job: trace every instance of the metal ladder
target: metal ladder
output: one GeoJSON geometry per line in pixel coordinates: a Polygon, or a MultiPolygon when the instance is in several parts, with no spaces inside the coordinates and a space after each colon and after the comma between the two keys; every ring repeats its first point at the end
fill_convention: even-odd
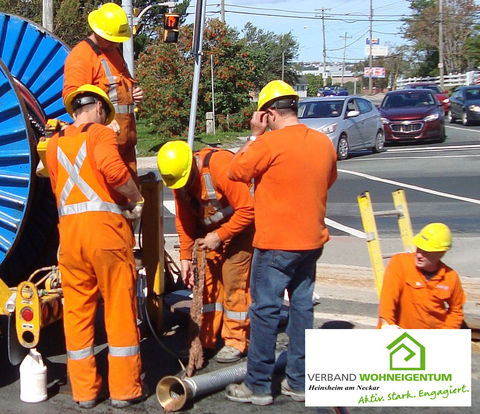
{"type": "Polygon", "coordinates": [[[393,255],[382,255],[375,217],[380,216],[396,216],[398,221],[398,225],[403,246],[406,251],[411,252],[415,251],[415,247],[413,243],[413,234],[410,216],[404,190],[400,189],[392,192],[394,210],[373,211],[370,193],[367,191],[359,195],[357,199],[367,242],[368,250],[374,274],[375,285],[379,296],[381,292],[384,272],[385,268],[383,260],[393,255]]]}

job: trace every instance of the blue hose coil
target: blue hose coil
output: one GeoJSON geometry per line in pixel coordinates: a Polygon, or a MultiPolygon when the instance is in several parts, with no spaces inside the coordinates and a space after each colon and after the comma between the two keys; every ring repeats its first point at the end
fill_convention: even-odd
{"type": "MultiPolygon", "coordinates": [[[[35,146],[40,135],[32,129],[32,116],[29,111],[32,106],[38,109],[33,119],[43,121],[50,118],[55,118],[70,122],[71,120],[64,107],[62,97],[64,61],[70,51],[61,41],[43,28],[32,22],[17,16],[0,13],[0,277],[10,285],[15,284],[29,276],[24,272],[29,272],[43,265],[41,259],[53,256],[44,252],[48,240],[52,237],[57,219],[55,206],[49,186],[48,179],[39,179],[35,174],[38,159],[35,146]],[[26,96],[30,102],[28,107],[26,96]]],[[[49,249],[53,254],[56,247],[55,243],[49,249]]]]}

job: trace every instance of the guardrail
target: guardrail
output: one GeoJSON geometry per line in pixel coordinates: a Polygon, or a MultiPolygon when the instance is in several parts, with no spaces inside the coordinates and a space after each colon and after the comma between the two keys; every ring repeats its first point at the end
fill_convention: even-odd
{"type": "MultiPolygon", "coordinates": [[[[444,76],[444,85],[446,88],[458,86],[469,85],[473,85],[480,81],[480,71],[469,71],[469,72],[458,74],[450,74],[444,76]]],[[[440,77],[438,76],[436,77],[414,77],[402,79],[397,79],[397,89],[402,89],[405,85],[410,83],[429,82],[440,84],[440,77]]]]}

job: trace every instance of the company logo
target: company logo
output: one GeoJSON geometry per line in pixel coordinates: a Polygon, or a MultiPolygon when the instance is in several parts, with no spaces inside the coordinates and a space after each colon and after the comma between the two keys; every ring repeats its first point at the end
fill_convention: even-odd
{"type": "Polygon", "coordinates": [[[392,342],[386,347],[390,352],[389,356],[390,364],[390,370],[425,370],[425,347],[407,333],[405,332],[392,342]]]}

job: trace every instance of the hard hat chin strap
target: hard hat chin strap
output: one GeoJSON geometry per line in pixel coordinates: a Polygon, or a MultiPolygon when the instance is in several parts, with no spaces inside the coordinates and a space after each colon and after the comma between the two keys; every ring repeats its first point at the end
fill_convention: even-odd
{"type": "Polygon", "coordinates": [[[275,101],[272,105],[271,105],[266,109],[287,109],[292,108],[292,109],[297,107],[297,99],[291,98],[287,98],[289,99],[283,99],[275,101]]]}
{"type": "Polygon", "coordinates": [[[95,103],[100,100],[92,96],[85,96],[83,97],[75,98],[72,102],[72,108],[74,111],[86,105],[95,103]]]}

